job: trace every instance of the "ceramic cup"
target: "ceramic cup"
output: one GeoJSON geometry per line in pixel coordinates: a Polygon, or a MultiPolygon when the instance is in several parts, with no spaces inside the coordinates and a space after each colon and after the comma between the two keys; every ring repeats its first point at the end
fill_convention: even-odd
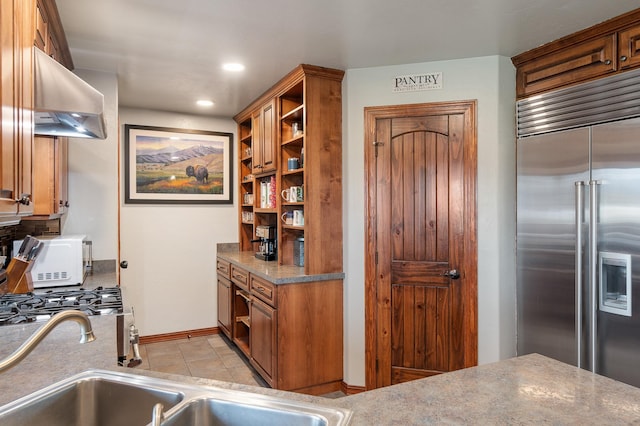
{"type": "Polygon", "coordinates": [[[293,158],[289,158],[287,162],[288,168],[288,170],[295,170],[299,168],[299,159],[295,157],[291,157],[293,158]]]}
{"type": "Polygon", "coordinates": [[[304,212],[301,210],[294,210],[293,213],[293,226],[304,226],[304,212]]]}
{"type": "Polygon", "coordinates": [[[284,212],[281,216],[282,221],[287,225],[293,225],[293,221],[294,213],[291,211],[286,211],[288,212],[284,212]]]}

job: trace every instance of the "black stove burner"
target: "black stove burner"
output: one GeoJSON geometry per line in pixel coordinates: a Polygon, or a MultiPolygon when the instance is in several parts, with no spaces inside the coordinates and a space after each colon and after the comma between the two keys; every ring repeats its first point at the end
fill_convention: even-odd
{"type": "Polygon", "coordinates": [[[75,290],[63,290],[55,291],[51,290],[44,293],[6,294],[0,297],[0,326],[40,321],[45,321],[53,315],[63,310],[76,309],[84,312],[89,316],[122,313],[123,308],[120,289],[116,287],[108,288],[99,287],[92,290],[79,289],[75,290]]]}

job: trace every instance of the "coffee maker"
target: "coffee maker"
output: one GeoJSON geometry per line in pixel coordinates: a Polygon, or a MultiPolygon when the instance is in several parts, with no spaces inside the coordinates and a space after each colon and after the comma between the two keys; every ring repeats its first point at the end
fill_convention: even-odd
{"type": "Polygon", "coordinates": [[[251,241],[254,242],[259,242],[259,251],[255,253],[255,257],[262,260],[268,261],[277,260],[277,254],[276,225],[260,225],[256,227],[256,235],[257,239],[251,241]]]}

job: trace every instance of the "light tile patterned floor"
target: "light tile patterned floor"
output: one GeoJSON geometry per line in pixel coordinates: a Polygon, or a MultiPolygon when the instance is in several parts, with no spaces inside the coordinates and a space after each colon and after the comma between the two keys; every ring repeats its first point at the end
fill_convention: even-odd
{"type": "MultiPolygon", "coordinates": [[[[140,345],[141,364],[135,368],[174,374],[178,374],[224,381],[255,386],[268,387],[266,383],[250,365],[246,359],[235,346],[230,343],[221,335],[209,336],[140,345]]],[[[342,391],[321,395],[327,398],[339,398],[345,396],[342,391]]]]}
{"type": "Polygon", "coordinates": [[[168,373],[199,377],[250,385],[267,387],[266,383],[259,376],[248,363],[243,356],[238,353],[238,349],[231,345],[220,335],[201,337],[140,345],[140,354],[143,361],[136,368],[168,373]]]}

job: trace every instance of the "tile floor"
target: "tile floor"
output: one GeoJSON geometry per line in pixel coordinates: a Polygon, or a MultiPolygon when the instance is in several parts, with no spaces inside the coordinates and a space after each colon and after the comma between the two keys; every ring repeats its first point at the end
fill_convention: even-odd
{"type": "Polygon", "coordinates": [[[209,336],[140,345],[140,355],[143,361],[137,368],[167,373],[184,375],[237,383],[249,385],[267,387],[266,383],[258,375],[234,346],[229,344],[220,334],[209,336]]]}
{"type": "MultiPolygon", "coordinates": [[[[235,346],[220,334],[209,336],[140,345],[140,355],[143,362],[135,368],[174,374],[179,374],[255,386],[268,387],[266,383],[250,365],[246,359],[235,346]]],[[[344,392],[338,391],[323,395],[327,398],[339,398],[345,396],[344,392]]]]}

